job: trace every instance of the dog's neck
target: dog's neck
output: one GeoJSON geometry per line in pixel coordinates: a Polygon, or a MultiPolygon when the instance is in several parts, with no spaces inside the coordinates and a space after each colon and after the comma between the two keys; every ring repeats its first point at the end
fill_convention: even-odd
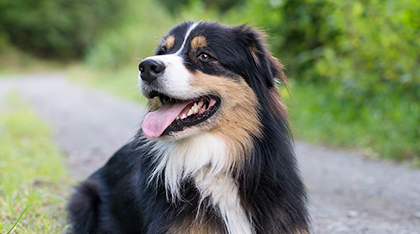
{"type": "Polygon", "coordinates": [[[230,155],[238,152],[230,152],[223,139],[210,133],[203,133],[192,137],[171,142],[161,141],[156,141],[153,148],[153,155],[157,156],[156,161],[156,167],[152,174],[151,182],[156,181],[161,175],[164,180],[168,199],[172,202],[182,201],[181,186],[183,181],[192,179],[200,195],[200,199],[199,206],[207,198],[211,205],[218,211],[230,234],[242,233],[246,234],[254,232],[251,224],[249,215],[242,207],[238,190],[238,185],[232,174],[232,165],[236,165],[233,161],[236,155],[230,155]]]}

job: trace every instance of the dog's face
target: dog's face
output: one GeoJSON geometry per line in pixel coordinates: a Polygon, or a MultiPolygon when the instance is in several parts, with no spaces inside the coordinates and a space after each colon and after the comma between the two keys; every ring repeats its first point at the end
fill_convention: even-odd
{"type": "Polygon", "coordinates": [[[260,102],[258,93],[267,91],[273,84],[273,79],[279,69],[276,64],[267,53],[260,39],[261,34],[244,26],[226,27],[216,23],[203,22],[195,23],[190,22],[181,24],[173,28],[162,40],[157,50],[156,56],[148,57],[139,64],[139,81],[141,90],[144,96],[150,99],[150,111],[146,116],[142,125],[142,131],[148,138],[158,138],[166,140],[173,140],[187,137],[202,132],[209,132],[221,135],[223,137],[234,137],[239,141],[250,133],[259,134],[260,129],[259,114],[260,102]],[[265,75],[257,75],[262,73],[270,73],[265,75]]]}

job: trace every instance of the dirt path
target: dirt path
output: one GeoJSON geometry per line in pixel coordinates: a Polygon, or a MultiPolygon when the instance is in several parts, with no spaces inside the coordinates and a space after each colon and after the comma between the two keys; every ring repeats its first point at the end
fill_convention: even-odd
{"type": "Polygon", "coordinates": [[[4,77],[0,81],[0,99],[10,91],[17,91],[23,98],[28,100],[39,114],[54,128],[56,142],[60,149],[68,155],[68,164],[71,171],[77,178],[83,179],[105,163],[113,153],[132,138],[140,126],[139,120],[144,114],[144,108],[133,102],[127,101],[97,90],[68,82],[62,73],[40,73],[38,74],[4,77]]]}
{"type": "MultiPolygon", "coordinates": [[[[409,170],[406,166],[368,160],[359,155],[312,146],[302,142],[297,142],[297,154],[301,167],[302,173],[309,190],[310,210],[313,221],[313,233],[377,233],[420,234],[420,170],[409,170]]],[[[37,112],[51,124],[55,132],[55,138],[58,145],[68,156],[68,164],[71,171],[76,177],[82,179],[106,162],[109,156],[122,145],[133,137],[140,125],[139,121],[144,113],[144,108],[135,103],[130,102],[93,89],[69,83],[61,73],[44,73],[28,75],[3,77],[0,80],[0,102],[7,93],[14,90],[31,103],[37,112]]]]}

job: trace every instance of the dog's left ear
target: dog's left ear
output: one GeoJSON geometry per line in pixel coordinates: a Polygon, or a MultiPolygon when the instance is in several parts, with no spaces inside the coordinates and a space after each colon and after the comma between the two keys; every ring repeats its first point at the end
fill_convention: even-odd
{"type": "MultiPolygon", "coordinates": [[[[244,44],[248,52],[248,75],[256,78],[256,81],[259,81],[266,85],[266,87],[271,87],[275,86],[275,79],[277,79],[283,83],[287,83],[287,79],[283,71],[283,66],[277,59],[272,56],[267,48],[265,41],[266,35],[262,32],[252,27],[241,25],[237,28],[241,31],[241,40],[244,44]]],[[[256,85],[252,83],[254,79],[250,79],[250,85],[256,85]]]]}

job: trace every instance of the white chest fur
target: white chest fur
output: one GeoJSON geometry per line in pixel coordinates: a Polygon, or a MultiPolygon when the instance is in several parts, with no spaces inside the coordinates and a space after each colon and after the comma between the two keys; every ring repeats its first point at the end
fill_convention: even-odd
{"type": "Polygon", "coordinates": [[[244,211],[241,204],[237,185],[229,171],[231,165],[229,151],[224,142],[220,137],[208,133],[204,133],[189,138],[171,142],[159,141],[154,144],[154,155],[158,155],[157,159],[157,166],[152,175],[151,181],[164,171],[164,177],[166,190],[170,198],[175,199],[180,199],[180,186],[182,181],[188,177],[194,178],[197,187],[201,195],[201,201],[208,197],[214,207],[218,208],[223,219],[230,234],[250,234],[254,232],[248,216],[244,211]]]}

